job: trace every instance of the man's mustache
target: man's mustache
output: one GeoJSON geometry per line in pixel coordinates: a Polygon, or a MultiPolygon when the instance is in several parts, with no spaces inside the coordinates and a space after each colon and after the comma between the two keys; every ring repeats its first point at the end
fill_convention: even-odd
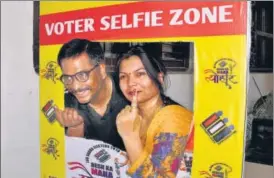
{"type": "Polygon", "coordinates": [[[92,88],[90,87],[83,87],[85,88],[80,88],[75,90],[73,89],[68,89],[68,91],[74,94],[78,94],[76,93],[81,92],[88,90],[92,90],[92,88]]]}

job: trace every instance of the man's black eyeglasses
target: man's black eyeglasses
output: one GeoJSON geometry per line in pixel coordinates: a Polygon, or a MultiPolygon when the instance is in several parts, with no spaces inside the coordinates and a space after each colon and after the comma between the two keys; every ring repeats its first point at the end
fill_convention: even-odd
{"type": "Polygon", "coordinates": [[[77,73],[73,75],[63,75],[60,77],[60,81],[61,80],[63,84],[68,85],[69,85],[73,83],[73,80],[75,77],[78,81],[82,82],[86,82],[89,78],[90,72],[94,70],[95,68],[99,66],[99,64],[96,64],[94,67],[87,71],[82,71],[77,73]]]}

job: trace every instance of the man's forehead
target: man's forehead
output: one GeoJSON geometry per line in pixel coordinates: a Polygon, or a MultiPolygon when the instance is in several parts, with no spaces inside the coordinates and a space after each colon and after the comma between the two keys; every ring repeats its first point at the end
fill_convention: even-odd
{"type": "Polygon", "coordinates": [[[65,58],[61,61],[61,65],[62,67],[68,65],[81,65],[79,64],[88,65],[93,65],[91,66],[95,65],[96,61],[91,59],[86,53],[82,53],[80,54],[79,54],[75,56],[65,58]]]}
{"type": "Polygon", "coordinates": [[[81,57],[77,57],[73,58],[69,58],[65,59],[61,62],[61,69],[63,73],[64,74],[68,75],[72,75],[79,72],[84,71],[90,70],[91,68],[95,66],[96,65],[92,63],[89,58],[81,57]]]}

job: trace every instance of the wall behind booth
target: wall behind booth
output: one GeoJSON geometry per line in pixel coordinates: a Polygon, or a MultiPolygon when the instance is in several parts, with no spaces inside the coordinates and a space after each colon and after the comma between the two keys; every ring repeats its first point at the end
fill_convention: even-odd
{"type": "Polygon", "coordinates": [[[35,73],[33,66],[32,46],[33,40],[33,2],[28,2],[5,1],[1,3],[1,178],[14,178],[18,177],[27,178],[38,178],[40,170],[39,145],[39,91],[38,77],[35,73]]]}
{"type": "MultiPolygon", "coordinates": [[[[35,74],[33,66],[33,54],[32,50],[33,38],[33,2],[6,2],[1,2],[1,97],[1,178],[15,178],[19,177],[26,178],[38,178],[40,174],[40,165],[39,153],[40,149],[39,134],[39,84],[38,76],[35,74]]],[[[193,108],[193,87],[182,87],[185,86],[193,86],[193,75],[190,73],[174,73],[169,75],[172,84],[166,93],[171,96],[184,96],[181,98],[175,98],[183,105],[192,110],[193,108]]],[[[273,89],[273,74],[267,74],[262,73],[258,74],[253,74],[263,93],[266,94],[269,90],[273,89]]],[[[253,105],[255,101],[259,98],[259,94],[255,86],[251,77],[250,78],[249,96],[250,98],[248,106],[253,105]]],[[[260,166],[256,166],[251,169],[257,169],[261,176],[267,178],[273,176],[273,167],[265,167],[260,173],[260,166]]],[[[251,170],[248,164],[246,167],[248,177],[245,178],[253,178],[251,174],[248,174],[251,170]]]]}

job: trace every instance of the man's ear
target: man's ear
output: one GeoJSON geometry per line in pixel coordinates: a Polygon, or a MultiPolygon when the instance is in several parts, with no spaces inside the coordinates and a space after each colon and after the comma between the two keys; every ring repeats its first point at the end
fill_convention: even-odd
{"type": "Polygon", "coordinates": [[[163,85],[164,83],[164,75],[161,71],[158,75],[158,79],[161,84],[163,85]]]}
{"type": "Polygon", "coordinates": [[[101,63],[100,65],[99,63],[100,73],[103,79],[105,79],[107,76],[106,69],[106,65],[103,63],[101,63]]]}

